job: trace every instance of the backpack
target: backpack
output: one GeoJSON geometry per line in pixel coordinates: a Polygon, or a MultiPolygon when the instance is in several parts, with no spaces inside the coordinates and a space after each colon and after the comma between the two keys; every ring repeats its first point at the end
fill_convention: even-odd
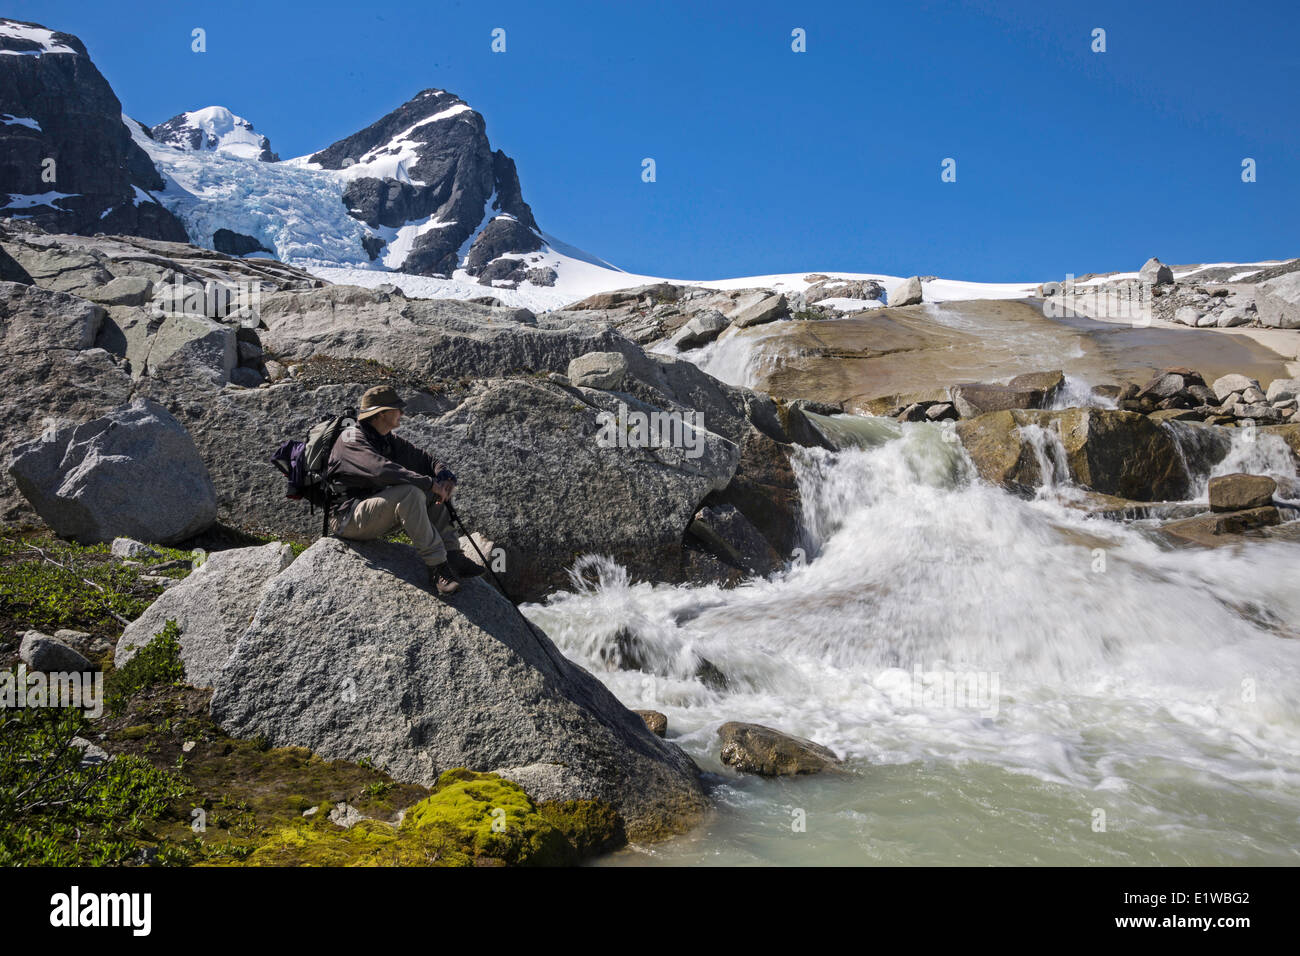
{"type": "Polygon", "coordinates": [[[357,423],[355,410],[348,408],[342,416],[324,418],[310,429],[306,441],[286,440],[278,446],[270,461],[287,480],[286,499],[307,500],[313,515],[317,506],[323,510],[322,536],[328,535],[329,517],[333,493],[330,480],[329,458],[333,447],[344,428],[357,423]]]}

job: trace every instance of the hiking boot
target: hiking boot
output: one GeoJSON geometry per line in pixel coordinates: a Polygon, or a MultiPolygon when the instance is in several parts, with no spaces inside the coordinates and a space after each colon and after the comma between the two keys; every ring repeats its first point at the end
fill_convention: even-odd
{"type": "Polygon", "coordinates": [[[447,561],[435,566],[429,566],[428,571],[430,584],[435,587],[438,593],[446,595],[452,594],[459,590],[460,584],[447,561]]]}
{"type": "Polygon", "coordinates": [[[463,578],[480,576],[485,572],[485,568],[465,556],[462,551],[449,551],[448,556],[448,562],[456,575],[463,578]]]}

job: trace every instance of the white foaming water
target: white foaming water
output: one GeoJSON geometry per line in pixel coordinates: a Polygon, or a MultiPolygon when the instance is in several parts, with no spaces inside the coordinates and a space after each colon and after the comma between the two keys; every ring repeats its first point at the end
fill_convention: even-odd
{"type": "MultiPolygon", "coordinates": [[[[715,378],[733,386],[757,388],[765,375],[773,369],[783,354],[781,343],[788,322],[775,322],[750,330],[741,330],[729,327],[718,338],[697,350],[682,356],[715,378]]],[[[675,350],[670,346],[662,351],[676,356],[675,350]]]]}
{"type": "MultiPolygon", "coordinates": [[[[863,422],[864,447],[842,452],[803,450],[797,459],[809,561],[734,589],[633,584],[609,561],[589,559],[600,581],[526,610],[570,656],[597,674],[626,705],[665,712],[671,737],[715,777],[718,814],[692,835],[633,854],[637,862],[930,863],[1294,863],[1300,860],[1300,641],[1300,590],[1293,585],[1300,544],[1263,540],[1241,549],[1173,550],[1138,526],[1093,519],[1048,497],[1028,502],[974,480],[968,459],[938,426],[863,422]],[[716,728],[727,719],[762,723],[826,744],[846,758],[850,776],[770,780],[735,775],[719,763],[716,728]],[[933,692],[939,672],[994,692],[992,699],[966,699],[933,692]],[[639,670],[615,670],[606,662],[633,635],[639,670]],[[717,690],[695,676],[700,657],[714,664],[730,682],[717,690]],[[806,831],[791,830],[792,812],[806,818],[806,831]]],[[[1054,467],[1052,438],[1044,432],[1036,446],[1054,467]]]]}

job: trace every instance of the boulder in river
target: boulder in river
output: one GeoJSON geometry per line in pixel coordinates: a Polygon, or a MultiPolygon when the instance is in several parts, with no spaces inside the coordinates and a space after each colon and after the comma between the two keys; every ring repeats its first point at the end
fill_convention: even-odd
{"type": "Polygon", "coordinates": [[[842,761],[828,748],[809,740],[791,735],[759,724],[736,722],[726,722],[718,729],[722,762],[742,772],[768,776],[800,775],[842,770],[842,761]]]}
{"type": "Polygon", "coordinates": [[[674,336],[671,341],[678,350],[683,351],[698,348],[716,339],[721,332],[726,329],[729,323],[725,316],[715,309],[709,309],[702,312],[684,324],[674,336]]]}
{"type": "Polygon", "coordinates": [[[1255,380],[1239,374],[1229,374],[1216,379],[1210,386],[1217,397],[1222,401],[1235,393],[1242,394],[1249,388],[1259,389],[1259,383],[1255,380]]]}
{"type": "Polygon", "coordinates": [[[24,495],[56,534],[85,543],[108,542],[120,536],[166,545],[193,535],[212,525],[217,515],[216,492],[203,461],[186,429],[162,406],[148,399],[139,399],[90,422],[51,431],[14,449],[8,470],[24,495]]]}
{"type": "Polygon", "coordinates": [[[1238,473],[1211,478],[1208,489],[1210,506],[1213,512],[1227,512],[1266,507],[1272,503],[1273,497],[1277,490],[1277,483],[1273,477],[1238,473]]]}

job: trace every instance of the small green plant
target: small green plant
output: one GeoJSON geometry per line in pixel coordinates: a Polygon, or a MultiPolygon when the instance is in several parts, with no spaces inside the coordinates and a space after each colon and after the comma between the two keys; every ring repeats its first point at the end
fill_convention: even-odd
{"type": "Polygon", "coordinates": [[[174,816],[173,803],[190,793],[189,785],[171,773],[154,768],[141,757],[123,755],[102,763],[82,763],[83,751],[72,740],[91,731],[83,711],[60,708],[0,708],[0,736],[5,742],[0,751],[0,866],[21,865],[66,866],[120,864],[134,859],[149,822],[174,816]]]}
{"type": "Polygon", "coordinates": [[[180,630],[174,619],[168,619],[162,630],[129,661],[109,674],[106,679],[105,693],[107,708],[111,716],[120,714],[128,701],[147,688],[161,684],[169,685],[183,682],[184,666],[180,656],[180,630]]]}

